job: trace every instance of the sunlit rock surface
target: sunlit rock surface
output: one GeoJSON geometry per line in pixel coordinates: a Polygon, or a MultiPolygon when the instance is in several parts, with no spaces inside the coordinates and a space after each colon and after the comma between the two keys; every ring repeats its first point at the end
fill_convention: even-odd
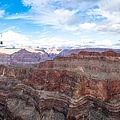
{"type": "Polygon", "coordinates": [[[77,54],[72,54],[68,56],[64,57],[57,57],[52,61],[48,61],[40,63],[34,66],[35,67],[25,66],[12,65],[10,66],[0,65],[0,119],[3,120],[63,120],[119,120],[120,116],[120,54],[116,53],[113,51],[106,51],[101,53],[81,51],[77,54]]]}

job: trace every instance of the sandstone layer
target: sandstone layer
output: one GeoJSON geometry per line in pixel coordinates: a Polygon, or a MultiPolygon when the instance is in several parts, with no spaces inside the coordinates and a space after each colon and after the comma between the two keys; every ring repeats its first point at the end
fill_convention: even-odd
{"type": "Polygon", "coordinates": [[[120,116],[120,54],[116,53],[113,51],[106,51],[101,53],[95,52],[90,52],[82,51],[77,54],[72,54],[68,56],[64,57],[57,57],[53,60],[44,62],[38,64],[33,67],[23,66],[14,66],[16,65],[7,66],[1,65],[0,68],[0,118],[2,120],[62,120],[119,120],[120,116]]]}

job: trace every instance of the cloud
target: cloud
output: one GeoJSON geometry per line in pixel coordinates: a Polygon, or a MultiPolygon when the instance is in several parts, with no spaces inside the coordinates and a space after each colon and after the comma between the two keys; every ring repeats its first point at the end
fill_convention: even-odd
{"type": "Polygon", "coordinates": [[[36,22],[40,22],[41,23],[55,26],[59,26],[64,25],[68,23],[69,23],[69,22],[72,18],[74,15],[76,11],[72,11],[63,9],[58,9],[53,11],[49,12],[51,11],[47,12],[49,11],[41,12],[40,11],[40,15],[37,19],[36,17],[36,22]],[[43,18],[40,20],[39,17],[43,18]]]}
{"type": "Polygon", "coordinates": [[[99,5],[101,9],[105,11],[109,11],[111,13],[118,12],[116,11],[120,12],[120,0],[114,0],[116,1],[110,0],[101,0],[101,2],[99,2],[99,5]]]}
{"type": "Polygon", "coordinates": [[[77,42],[70,41],[66,39],[58,37],[59,36],[56,36],[52,37],[48,39],[44,38],[45,39],[39,39],[34,41],[33,44],[34,48],[35,46],[44,47],[50,48],[53,47],[63,47],[74,46],[77,42]]]}
{"type": "Polygon", "coordinates": [[[120,34],[120,16],[119,18],[120,14],[120,0],[113,1],[111,0],[100,0],[102,1],[98,3],[99,7],[98,9],[94,9],[94,11],[93,16],[95,12],[95,14],[98,14],[102,16],[100,17],[106,18],[98,24],[96,28],[96,30],[104,32],[113,33],[120,34]]]}
{"type": "Polygon", "coordinates": [[[26,13],[22,14],[9,15],[8,17],[5,18],[8,20],[20,19],[24,19],[29,20],[29,19],[31,15],[30,15],[26,13]]]}
{"type": "Polygon", "coordinates": [[[108,39],[101,39],[100,41],[92,39],[83,39],[81,40],[80,41],[80,45],[78,46],[83,47],[89,47],[98,48],[96,47],[101,48],[110,48],[117,49],[118,48],[119,50],[120,46],[119,48],[120,42],[113,41],[108,39]]]}
{"type": "Polygon", "coordinates": [[[98,47],[115,48],[119,48],[120,43],[119,39],[118,41],[114,41],[107,39],[101,39],[100,41],[92,39],[86,38],[84,38],[84,37],[79,40],[74,41],[57,36],[54,36],[50,38],[47,38],[45,37],[42,39],[35,40],[31,42],[29,38],[26,36],[22,34],[9,30],[9,31],[3,33],[2,36],[1,38],[0,36],[0,41],[3,41],[3,45],[7,47],[7,46],[10,47],[20,48],[29,47],[34,48],[38,47],[42,48],[43,47],[49,48],[56,47],[54,48],[65,47],[71,47],[75,48],[80,47],[98,47]]]}
{"type": "Polygon", "coordinates": [[[30,21],[34,24],[41,25],[48,25],[52,27],[52,28],[59,29],[76,32],[84,30],[89,31],[95,31],[109,33],[119,34],[120,32],[120,0],[114,0],[116,1],[110,0],[33,0],[22,0],[23,5],[26,6],[30,6],[31,8],[27,13],[21,14],[11,15],[13,16],[9,16],[5,19],[24,19],[28,21],[30,21]]]}
{"type": "Polygon", "coordinates": [[[67,39],[62,38],[62,37],[55,36],[48,39],[44,38],[45,39],[39,39],[34,41],[32,46],[37,47],[37,46],[41,48],[44,47],[49,48],[56,47],[54,48],[65,47],[67,48],[68,47],[78,48],[82,47],[81,48],[86,47],[90,47],[97,48],[95,47],[101,48],[99,47],[104,48],[102,47],[107,48],[119,48],[120,42],[118,41],[114,41],[107,39],[101,39],[100,41],[90,38],[92,39],[87,38],[83,38],[76,41],[71,41],[67,39]]]}
{"type": "MultiPolygon", "coordinates": [[[[85,10],[85,6],[89,6],[87,5],[91,3],[91,1],[87,0],[87,2],[84,2],[84,0],[76,0],[72,1],[66,0],[38,0],[40,1],[36,0],[32,1],[33,0],[23,0],[23,5],[27,6],[31,6],[31,10],[29,11],[29,15],[30,15],[29,19],[33,20],[35,23],[39,24],[44,23],[42,24],[47,24],[55,26],[57,26],[61,27],[61,24],[65,24],[63,25],[65,26],[69,25],[70,26],[76,22],[80,23],[81,21],[76,15],[76,13],[84,8],[85,10]],[[78,3],[79,1],[79,5],[78,3]],[[67,6],[69,7],[66,7],[67,6]]],[[[85,13],[80,13],[83,14],[85,13]]]]}
{"type": "Polygon", "coordinates": [[[4,16],[5,12],[4,10],[0,10],[0,18],[4,16]]]}
{"type": "Polygon", "coordinates": [[[1,38],[0,36],[0,41],[3,41],[3,45],[8,46],[14,46],[18,47],[21,46],[21,47],[25,45],[31,45],[31,42],[30,42],[28,37],[22,34],[9,30],[7,32],[3,32],[1,38]]]}
{"type": "Polygon", "coordinates": [[[30,21],[31,21],[35,24],[39,25],[43,24],[41,25],[50,25],[52,28],[61,29],[72,31],[74,31],[78,29],[78,27],[70,25],[73,20],[74,23],[73,18],[76,16],[74,16],[77,11],[76,10],[72,10],[72,11],[64,9],[49,10],[45,9],[47,10],[40,10],[39,13],[36,13],[34,10],[34,13],[30,11],[30,13],[28,14],[20,14],[9,16],[5,19],[11,20],[9,19],[24,19],[30,21]]]}
{"type": "Polygon", "coordinates": [[[92,30],[96,27],[96,24],[94,23],[84,23],[79,25],[81,29],[92,30]]]}
{"type": "Polygon", "coordinates": [[[22,0],[23,4],[26,6],[36,6],[34,7],[38,6],[42,5],[41,6],[46,4],[50,1],[48,0],[33,0],[35,1],[31,0],[22,0]]]}

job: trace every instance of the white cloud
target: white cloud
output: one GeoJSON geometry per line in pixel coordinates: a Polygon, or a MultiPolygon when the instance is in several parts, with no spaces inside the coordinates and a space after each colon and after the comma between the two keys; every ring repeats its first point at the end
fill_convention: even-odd
{"type": "MultiPolygon", "coordinates": [[[[50,25],[54,28],[66,30],[71,31],[75,31],[79,29],[80,29],[78,25],[81,21],[77,16],[76,18],[76,14],[80,8],[81,5],[82,7],[81,9],[86,7],[84,6],[87,6],[84,1],[80,1],[74,0],[76,1],[60,0],[38,0],[33,1],[31,0],[23,0],[23,4],[26,6],[31,6],[31,10],[29,11],[29,15],[31,15],[27,18],[22,16],[21,17],[28,20],[32,20],[35,24],[45,24],[50,25]],[[80,4],[76,4],[78,2],[80,2],[80,4]],[[70,10],[68,8],[74,8],[70,10]],[[69,7],[67,8],[66,5],[67,6],[69,7]],[[75,8],[74,6],[75,5],[75,8]]],[[[15,18],[14,15],[13,18],[15,18]]]]}
{"type": "Polygon", "coordinates": [[[103,32],[112,33],[120,34],[120,16],[119,18],[120,14],[120,0],[114,0],[116,1],[110,0],[101,0],[98,5],[99,7],[98,9],[94,9],[91,13],[91,15],[101,15],[98,17],[105,18],[104,20],[103,20],[99,23],[98,24],[96,27],[96,30],[103,32]]]}
{"type": "Polygon", "coordinates": [[[112,49],[116,48],[120,48],[119,44],[120,46],[120,42],[113,41],[108,39],[101,39],[100,41],[92,39],[83,39],[81,40],[80,41],[80,46],[83,47],[89,47],[98,48],[96,47],[101,48],[114,48],[112,49]],[[116,45],[116,43],[117,43],[117,44],[116,45]]]}
{"type": "MultiPolygon", "coordinates": [[[[116,41],[114,41],[107,39],[102,39],[98,41],[99,40],[95,40],[91,38],[92,39],[86,38],[85,38],[75,41],[71,41],[67,39],[61,38],[57,36],[53,36],[55,37],[52,37],[49,39],[44,38],[44,39],[35,40],[33,44],[34,47],[38,46],[41,47],[51,48],[53,47],[57,48],[62,47],[71,47],[75,48],[80,47],[78,48],[83,47],[97,47],[112,48],[119,48],[119,46],[118,46],[119,44],[116,44],[116,41]]],[[[118,43],[120,43],[119,41],[118,43]]]]}
{"type": "Polygon", "coordinates": [[[0,10],[0,18],[4,16],[3,15],[5,14],[5,11],[4,10],[0,10]]]}
{"type": "Polygon", "coordinates": [[[108,31],[116,33],[120,33],[120,16],[119,18],[120,14],[120,11],[112,12],[112,13],[108,11],[101,10],[101,15],[105,17],[106,17],[106,21],[105,19],[102,23],[101,21],[100,27],[102,25],[106,26],[102,29],[104,29],[104,28],[108,29],[108,31]]]}
{"type": "Polygon", "coordinates": [[[64,9],[60,9],[52,10],[50,11],[46,9],[47,10],[40,10],[39,13],[34,12],[34,13],[33,15],[33,11],[28,14],[15,15],[7,17],[6,19],[24,19],[29,21],[33,21],[34,24],[38,24],[39,25],[43,24],[44,25],[49,25],[53,27],[51,28],[62,29],[70,31],[74,31],[78,29],[78,25],[77,27],[73,25],[74,26],[70,25],[70,24],[73,19],[76,12],[77,12],[76,10],[72,10],[72,11],[64,9]]]}
{"type": "Polygon", "coordinates": [[[35,7],[40,6],[47,4],[50,0],[22,0],[23,4],[26,6],[31,6],[35,7]]]}
{"type": "Polygon", "coordinates": [[[36,39],[33,43],[34,48],[36,46],[42,47],[46,47],[49,48],[53,47],[57,48],[55,47],[67,47],[72,46],[72,47],[76,45],[77,43],[78,45],[77,41],[71,41],[67,39],[62,38],[57,36],[53,36],[55,37],[52,37],[48,39],[45,38],[37,40],[36,39]]]}
{"type": "Polygon", "coordinates": [[[17,14],[6,17],[7,20],[18,19],[26,19],[27,20],[28,18],[28,21],[31,15],[27,14],[29,13],[24,14],[26,13],[22,14],[17,14]]]}
{"type": "Polygon", "coordinates": [[[99,4],[100,8],[104,10],[105,11],[109,11],[111,13],[118,11],[120,12],[120,0],[114,0],[116,1],[112,0],[101,0],[99,4]]]}
{"type": "Polygon", "coordinates": [[[91,30],[95,30],[93,29],[97,26],[96,25],[95,23],[84,23],[79,25],[81,29],[91,30]]]}
{"type": "Polygon", "coordinates": [[[49,12],[51,11],[40,12],[40,16],[39,16],[34,20],[37,22],[44,23],[42,24],[47,24],[55,26],[59,26],[59,27],[68,23],[69,23],[69,22],[72,18],[76,11],[72,11],[63,9],[58,9],[53,11],[49,12]]]}
{"type": "Polygon", "coordinates": [[[32,48],[36,48],[37,46],[40,47],[52,48],[53,47],[57,48],[62,47],[71,47],[75,48],[79,46],[80,47],[102,47],[115,48],[119,48],[120,42],[120,41],[114,41],[107,39],[95,40],[91,38],[91,39],[83,37],[82,39],[76,41],[72,40],[71,41],[67,39],[61,38],[63,37],[56,36],[52,37],[48,39],[49,38],[46,38],[35,40],[32,42],[30,42],[29,38],[26,36],[22,34],[9,30],[9,31],[3,33],[2,36],[1,38],[0,36],[0,41],[3,41],[3,45],[10,47],[14,46],[18,48],[22,48],[30,46],[32,48]]]}
{"type": "Polygon", "coordinates": [[[8,46],[14,46],[19,47],[20,46],[21,47],[25,45],[31,45],[31,42],[30,42],[28,37],[22,34],[9,30],[7,32],[3,32],[0,38],[0,41],[3,41],[3,45],[8,46]]]}
{"type": "Polygon", "coordinates": [[[31,8],[29,12],[25,14],[19,14],[7,17],[7,19],[19,19],[21,18],[26,20],[33,21],[34,24],[43,25],[50,25],[52,28],[65,30],[70,31],[75,31],[73,32],[84,30],[88,31],[95,30],[100,32],[113,33],[119,34],[120,32],[120,0],[114,0],[116,1],[110,0],[72,0],[74,1],[70,0],[21,0],[23,1],[23,5],[27,6],[31,6],[31,8]]]}
{"type": "Polygon", "coordinates": [[[99,46],[112,47],[113,43],[112,41],[105,39],[106,40],[97,41],[96,40],[95,45],[99,46]]]}

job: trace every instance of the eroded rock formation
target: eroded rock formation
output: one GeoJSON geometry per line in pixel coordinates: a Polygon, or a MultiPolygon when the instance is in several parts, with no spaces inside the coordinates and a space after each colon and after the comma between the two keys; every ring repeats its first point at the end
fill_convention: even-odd
{"type": "Polygon", "coordinates": [[[38,64],[34,67],[8,66],[1,65],[0,68],[0,119],[2,120],[6,119],[7,120],[119,120],[120,116],[120,54],[116,53],[112,51],[102,52],[104,53],[88,52],[83,51],[78,54],[72,54],[68,56],[64,57],[57,57],[52,61],[48,61],[38,64]],[[5,72],[3,75],[3,71],[5,72]]]}

